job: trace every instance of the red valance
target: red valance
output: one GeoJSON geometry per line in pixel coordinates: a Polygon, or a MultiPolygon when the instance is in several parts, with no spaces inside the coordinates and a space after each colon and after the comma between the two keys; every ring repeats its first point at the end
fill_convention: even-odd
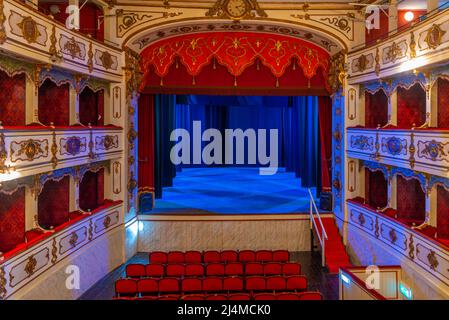
{"type": "Polygon", "coordinates": [[[250,66],[259,61],[270,70],[274,77],[279,78],[283,76],[287,68],[294,60],[302,70],[305,77],[309,80],[316,75],[318,68],[322,72],[325,79],[327,79],[329,55],[325,50],[313,44],[303,40],[287,36],[261,33],[231,32],[212,32],[187,35],[170,38],[156,42],[144,50],[141,55],[142,69],[146,77],[152,71],[162,79],[168,75],[172,65],[179,62],[185,66],[188,73],[193,77],[198,76],[204,67],[212,63],[217,63],[225,67],[232,76],[239,77],[250,66]]]}

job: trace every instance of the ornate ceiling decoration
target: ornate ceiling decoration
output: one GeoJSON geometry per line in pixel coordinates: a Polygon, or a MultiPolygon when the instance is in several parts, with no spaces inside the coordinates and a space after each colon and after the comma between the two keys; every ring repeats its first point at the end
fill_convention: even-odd
{"type": "Polygon", "coordinates": [[[224,22],[207,22],[172,26],[168,26],[149,33],[143,34],[130,43],[130,47],[136,52],[140,52],[146,47],[154,42],[175,36],[209,32],[225,32],[229,31],[236,32],[253,32],[274,34],[288,36],[310,42],[322,48],[331,54],[335,54],[341,50],[341,46],[336,41],[316,33],[298,28],[272,24],[257,24],[246,22],[241,22],[237,23],[230,21],[224,22]]]}

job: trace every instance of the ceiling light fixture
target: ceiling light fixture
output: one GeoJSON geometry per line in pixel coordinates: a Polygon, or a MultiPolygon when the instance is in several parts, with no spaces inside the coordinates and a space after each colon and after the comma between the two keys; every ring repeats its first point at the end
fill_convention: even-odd
{"type": "Polygon", "coordinates": [[[411,11],[407,11],[404,15],[404,19],[408,22],[410,22],[414,20],[415,16],[413,12],[411,11]]]}

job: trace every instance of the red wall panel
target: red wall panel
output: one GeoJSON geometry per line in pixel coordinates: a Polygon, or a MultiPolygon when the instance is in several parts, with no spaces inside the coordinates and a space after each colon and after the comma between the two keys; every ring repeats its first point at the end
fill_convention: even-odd
{"type": "Polygon", "coordinates": [[[426,94],[424,89],[417,83],[408,90],[402,87],[398,87],[397,92],[397,113],[398,127],[403,128],[410,129],[415,123],[415,126],[420,126],[425,123],[426,119],[426,94]]]}
{"type": "Polygon", "coordinates": [[[104,170],[102,169],[97,172],[91,172],[89,171],[85,173],[79,187],[79,205],[82,210],[87,211],[91,210],[92,211],[104,203],[104,170]]]}
{"type": "Polygon", "coordinates": [[[79,95],[79,112],[80,120],[81,124],[86,125],[90,124],[93,126],[102,126],[104,123],[104,94],[102,90],[95,92],[90,89],[91,88],[86,87],[79,95]]]}
{"type": "Polygon", "coordinates": [[[25,189],[21,188],[11,195],[0,193],[0,252],[4,253],[13,249],[19,244],[25,242],[25,189]]]}
{"type": "Polygon", "coordinates": [[[141,94],[139,98],[138,113],[138,148],[139,160],[138,173],[139,171],[138,179],[139,189],[145,188],[154,189],[154,95],[141,94]]]}
{"type": "Polygon", "coordinates": [[[399,218],[420,220],[424,221],[425,217],[425,195],[422,189],[418,180],[414,179],[407,180],[401,176],[397,176],[397,209],[399,218]]]}
{"type": "Polygon", "coordinates": [[[51,227],[56,227],[68,221],[69,219],[69,211],[70,181],[69,177],[65,177],[59,181],[54,181],[50,180],[46,182],[41,193],[38,198],[38,221],[40,226],[47,229],[51,227]]]}
{"type": "Polygon", "coordinates": [[[25,77],[24,73],[13,77],[9,77],[4,71],[0,71],[0,120],[4,126],[21,126],[25,125],[26,110],[25,77]]]}
{"type": "Polygon", "coordinates": [[[38,113],[39,120],[45,125],[50,125],[51,121],[56,126],[68,126],[70,122],[69,95],[69,84],[64,84],[59,87],[48,78],[40,87],[38,101],[39,108],[38,113]]]}
{"type": "Polygon", "coordinates": [[[388,186],[387,181],[381,171],[376,171],[372,172],[365,168],[365,197],[367,204],[374,208],[382,208],[386,207],[388,199],[388,186]]]}
{"type": "Polygon", "coordinates": [[[370,92],[365,92],[365,127],[370,128],[375,128],[379,125],[382,127],[388,123],[388,98],[384,92],[381,90],[373,94],[368,93],[370,92]]]}
{"type": "Polygon", "coordinates": [[[449,238],[449,192],[439,185],[437,188],[437,236],[440,238],[445,238],[445,239],[449,238]]]}
{"type": "Polygon", "coordinates": [[[443,128],[449,128],[449,80],[443,79],[438,79],[438,127],[443,128]]]}

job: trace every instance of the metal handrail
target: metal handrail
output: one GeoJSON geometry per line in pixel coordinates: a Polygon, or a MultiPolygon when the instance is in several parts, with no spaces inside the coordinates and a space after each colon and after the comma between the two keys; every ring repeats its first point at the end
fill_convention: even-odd
{"type": "Polygon", "coordinates": [[[320,214],[311,191],[310,188],[308,190],[310,198],[310,208],[309,212],[311,223],[310,228],[312,231],[312,226],[314,227],[321,246],[322,252],[322,265],[324,268],[325,264],[325,242],[328,238],[328,237],[321,219],[320,214]],[[316,215],[318,219],[321,229],[322,233],[320,234],[319,230],[314,218],[314,210],[316,215]]]}

